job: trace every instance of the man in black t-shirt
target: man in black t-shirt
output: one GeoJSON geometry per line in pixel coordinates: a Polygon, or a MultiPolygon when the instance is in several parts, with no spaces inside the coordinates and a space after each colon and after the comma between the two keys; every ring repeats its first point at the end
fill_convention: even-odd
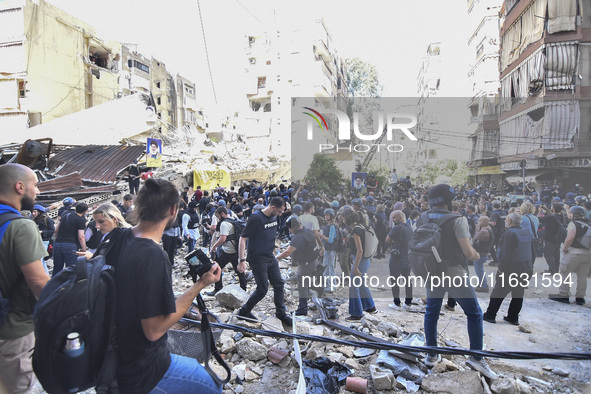
{"type": "Polygon", "coordinates": [[[292,320],[287,314],[284,302],[284,281],[281,276],[278,262],[273,253],[278,225],[278,217],[283,213],[286,204],[284,199],[278,196],[272,198],[267,206],[263,209],[253,213],[248,220],[239,242],[239,259],[238,272],[244,272],[246,268],[246,261],[249,261],[257,286],[256,290],[238,312],[238,316],[257,320],[251,312],[258,302],[264,298],[268,290],[269,281],[274,289],[274,301],[276,309],[276,315],[291,331],[292,320]],[[248,240],[248,257],[244,257],[248,240]]]}
{"type": "Polygon", "coordinates": [[[564,204],[557,202],[552,204],[551,212],[545,205],[541,205],[538,217],[540,224],[545,225],[544,242],[544,248],[543,253],[549,268],[548,271],[551,275],[558,273],[560,264],[560,245],[564,240],[558,239],[559,227],[567,222],[567,219],[564,214],[564,204]],[[540,215],[544,211],[544,216],[540,215]]]}
{"type": "Polygon", "coordinates": [[[167,344],[167,331],[186,313],[201,290],[219,280],[221,271],[217,263],[195,283],[175,300],[172,287],[171,266],[167,255],[159,244],[163,231],[171,227],[177,216],[179,200],[178,192],[172,183],[161,179],[149,178],[138,193],[135,204],[138,209],[132,213],[138,221],[137,225],[121,234],[122,240],[121,258],[117,260],[116,283],[117,297],[125,302],[117,302],[116,320],[119,351],[116,376],[120,392],[131,393],[165,392],[194,392],[221,393],[221,389],[196,359],[170,354],[167,344]]]}
{"type": "Polygon", "coordinates": [[[393,303],[388,305],[392,309],[399,311],[403,308],[408,309],[411,305],[413,294],[412,284],[410,280],[410,264],[408,258],[409,243],[413,233],[412,229],[406,222],[406,216],[402,211],[397,210],[392,213],[394,225],[392,229],[386,238],[386,242],[392,244],[392,250],[389,264],[390,274],[396,280],[393,284],[392,289],[393,299],[393,303]],[[401,307],[400,293],[400,289],[397,283],[398,278],[402,276],[406,278],[405,296],[405,303],[401,307]]]}
{"type": "Polygon", "coordinates": [[[54,276],[65,267],[75,265],[77,259],[76,250],[87,251],[85,238],[86,222],[85,215],[88,210],[87,204],[79,202],[76,206],[76,212],[69,214],[63,216],[61,221],[56,225],[55,232],[56,236],[53,253],[54,266],[52,276],[54,276]]]}

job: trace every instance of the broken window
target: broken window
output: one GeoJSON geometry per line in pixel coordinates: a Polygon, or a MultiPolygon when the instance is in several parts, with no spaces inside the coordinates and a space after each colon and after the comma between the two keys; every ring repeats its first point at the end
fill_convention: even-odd
{"type": "Polygon", "coordinates": [[[265,104],[264,109],[263,107],[263,112],[271,112],[271,103],[266,103],[268,104],[265,104]]]}
{"type": "Polygon", "coordinates": [[[258,80],[257,86],[260,90],[261,89],[266,87],[266,77],[259,77],[258,80]]]}

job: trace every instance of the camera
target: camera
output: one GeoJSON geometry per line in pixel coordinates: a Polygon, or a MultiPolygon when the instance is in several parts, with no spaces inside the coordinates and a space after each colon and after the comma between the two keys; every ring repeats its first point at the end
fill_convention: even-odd
{"type": "Polygon", "coordinates": [[[198,248],[189,253],[185,258],[189,266],[189,273],[195,283],[199,277],[206,273],[212,268],[213,264],[210,258],[206,255],[204,251],[198,248]]]}

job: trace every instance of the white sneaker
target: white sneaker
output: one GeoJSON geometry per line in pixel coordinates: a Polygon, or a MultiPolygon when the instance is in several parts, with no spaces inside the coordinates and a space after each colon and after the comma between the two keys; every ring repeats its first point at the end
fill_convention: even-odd
{"type": "Polygon", "coordinates": [[[439,354],[435,355],[427,355],[424,360],[425,365],[429,368],[430,368],[434,367],[437,363],[441,361],[441,355],[439,354]]]}
{"type": "Polygon", "coordinates": [[[391,303],[387,306],[390,308],[396,311],[402,311],[402,307],[399,305],[394,304],[396,303],[391,303]]]}
{"type": "Polygon", "coordinates": [[[407,303],[402,303],[401,306],[402,310],[407,311],[410,309],[410,305],[405,304],[407,303]]]}
{"type": "Polygon", "coordinates": [[[475,370],[479,372],[486,377],[492,380],[497,379],[498,375],[491,370],[484,359],[477,360],[472,356],[466,361],[466,365],[475,370]]]}

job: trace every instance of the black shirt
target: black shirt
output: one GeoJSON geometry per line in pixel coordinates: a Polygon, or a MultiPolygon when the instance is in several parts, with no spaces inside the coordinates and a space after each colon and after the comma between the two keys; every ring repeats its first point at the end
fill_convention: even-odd
{"type": "Polygon", "coordinates": [[[82,217],[77,214],[73,213],[72,214],[68,214],[63,217],[59,224],[59,228],[55,243],[71,243],[78,244],[78,230],[86,230],[86,220],[82,217]]]}
{"type": "Polygon", "coordinates": [[[170,355],[167,345],[167,333],[153,343],[146,338],[141,323],[142,319],[174,313],[176,309],[171,277],[171,267],[168,257],[161,247],[151,240],[130,235],[123,246],[122,256],[116,264],[116,277],[117,301],[116,318],[119,355],[117,370],[117,376],[120,392],[131,393],[146,393],[151,391],[165,374],[171,362],[170,355]]]}
{"type": "Polygon", "coordinates": [[[256,261],[256,257],[261,257],[270,259],[274,258],[273,252],[275,247],[275,240],[278,223],[277,217],[268,217],[261,211],[257,211],[249,217],[241,237],[248,238],[248,254],[247,258],[251,264],[256,261]]]}
{"type": "Polygon", "coordinates": [[[556,242],[554,240],[557,235],[558,229],[561,224],[566,223],[565,217],[561,214],[546,215],[548,216],[539,217],[540,223],[545,224],[546,228],[544,235],[544,240],[554,243],[556,242]]]}
{"type": "Polygon", "coordinates": [[[394,226],[388,235],[393,241],[392,246],[400,252],[399,257],[407,257],[408,255],[409,243],[413,233],[412,228],[406,223],[402,223],[394,226]]]}

